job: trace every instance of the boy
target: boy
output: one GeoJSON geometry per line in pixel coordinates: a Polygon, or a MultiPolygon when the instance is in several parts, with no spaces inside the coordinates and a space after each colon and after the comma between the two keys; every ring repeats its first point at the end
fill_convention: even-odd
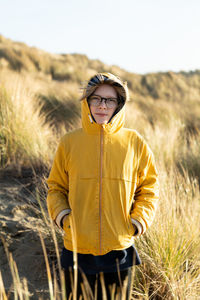
{"type": "Polygon", "coordinates": [[[98,73],[90,79],[81,98],[82,116],[82,128],[78,129],[66,134],[61,140],[56,153],[54,161],[48,180],[49,190],[47,200],[50,215],[57,225],[65,231],[64,246],[61,259],[62,266],[65,270],[67,297],[71,291],[69,268],[73,263],[74,237],[78,256],[79,277],[78,294],[81,295],[81,271],[85,273],[93,291],[96,278],[98,282],[98,299],[102,299],[102,293],[99,278],[99,274],[103,271],[108,300],[110,298],[109,285],[116,283],[116,293],[120,290],[125,278],[128,277],[127,299],[129,299],[131,288],[131,267],[136,264],[140,264],[140,260],[134,245],[134,237],[143,234],[149,226],[154,218],[158,197],[158,178],[152,152],[142,138],[135,130],[124,128],[125,106],[128,96],[128,90],[126,84],[118,77],[109,73],[98,73]],[[120,280],[118,276],[118,268],[120,272],[120,280]]]}

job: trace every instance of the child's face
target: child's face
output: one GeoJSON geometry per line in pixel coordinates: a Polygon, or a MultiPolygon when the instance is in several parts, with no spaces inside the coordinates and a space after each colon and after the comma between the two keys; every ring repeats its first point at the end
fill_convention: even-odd
{"type": "MultiPolygon", "coordinates": [[[[106,101],[101,101],[101,102],[98,107],[91,104],[93,103],[89,104],[91,112],[97,124],[107,124],[110,119],[118,106],[117,101],[115,106],[111,108],[108,108],[105,102],[106,101]]],[[[106,84],[103,84],[97,88],[93,94],[94,95],[101,96],[101,97],[117,99],[117,93],[115,89],[111,86],[106,84]]]]}

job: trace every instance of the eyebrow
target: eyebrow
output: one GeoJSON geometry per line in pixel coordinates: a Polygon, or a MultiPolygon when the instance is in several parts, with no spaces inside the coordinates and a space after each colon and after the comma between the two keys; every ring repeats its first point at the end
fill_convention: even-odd
{"type": "Polygon", "coordinates": [[[118,100],[118,98],[113,96],[105,97],[101,97],[103,96],[96,94],[91,95],[94,96],[98,96],[102,98],[110,98],[118,100]]]}

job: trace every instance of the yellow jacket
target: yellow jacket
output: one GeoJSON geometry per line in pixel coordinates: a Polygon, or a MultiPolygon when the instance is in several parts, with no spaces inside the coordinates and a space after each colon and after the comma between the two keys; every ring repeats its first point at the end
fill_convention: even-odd
{"type": "Polygon", "coordinates": [[[61,212],[71,208],[71,213],[66,217],[63,227],[65,233],[64,238],[64,246],[68,249],[72,251],[75,245],[78,253],[98,255],[102,255],[112,250],[119,250],[127,248],[133,244],[135,230],[132,224],[132,220],[141,225],[142,232],[143,234],[153,220],[158,198],[158,187],[157,174],[152,153],[148,146],[143,139],[135,130],[124,128],[125,106],[115,115],[110,123],[102,125],[95,123],[92,119],[90,111],[86,99],[81,101],[82,115],[82,128],[72,131],[63,136],[58,147],[50,174],[47,181],[49,188],[47,199],[48,208],[50,215],[54,221],[61,212]],[[75,238],[75,244],[74,244],[71,237],[75,238]]]}

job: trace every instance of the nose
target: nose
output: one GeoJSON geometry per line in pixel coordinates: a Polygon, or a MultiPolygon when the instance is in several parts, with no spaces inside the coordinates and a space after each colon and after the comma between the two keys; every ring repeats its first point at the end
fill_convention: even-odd
{"type": "Polygon", "coordinates": [[[103,100],[101,101],[99,107],[102,108],[107,108],[106,104],[106,100],[105,99],[101,99],[103,100]]]}

